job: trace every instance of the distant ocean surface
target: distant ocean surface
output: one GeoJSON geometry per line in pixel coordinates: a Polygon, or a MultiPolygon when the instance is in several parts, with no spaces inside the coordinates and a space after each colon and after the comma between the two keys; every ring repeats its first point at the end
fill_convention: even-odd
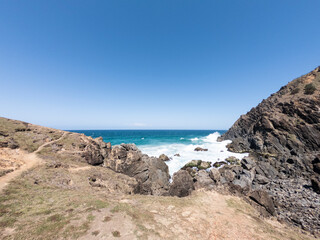
{"type": "Polygon", "coordinates": [[[72,130],[72,132],[82,133],[93,138],[102,137],[105,142],[111,142],[112,145],[118,145],[122,143],[133,143],[137,145],[142,152],[147,154],[150,156],[158,156],[164,153],[172,160],[166,162],[169,167],[169,171],[171,175],[182,167],[188,162],[195,159],[214,162],[221,161],[230,156],[234,156],[240,159],[248,154],[240,154],[227,151],[226,145],[231,142],[229,141],[217,142],[217,137],[226,132],[225,130],[72,130]],[[197,152],[193,150],[197,147],[207,148],[208,152],[197,152]],[[180,157],[174,156],[176,154],[180,154],[180,157]]]}

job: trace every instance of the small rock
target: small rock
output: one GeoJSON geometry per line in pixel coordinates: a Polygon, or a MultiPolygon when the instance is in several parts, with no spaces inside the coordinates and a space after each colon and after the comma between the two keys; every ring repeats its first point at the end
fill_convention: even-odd
{"type": "Polygon", "coordinates": [[[225,161],[217,161],[219,162],[215,162],[213,165],[213,167],[218,168],[228,163],[224,162],[225,161]]]}
{"type": "Polygon", "coordinates": [[[202,160],[193,160],[189,162],[181,169],[185,169],[189,167],[194,168],[192,167],[197,167],[201,164],[202,160]]]}
{"type": "Polygon", "coordinates": [[[193,150],[196,151],[208,151],[208,149],[206,149],[199,147],[197,147],[193,150]]]}
{"type": "Polygon", "coordinates": [[[240,165],[240,160],[237,158],[233,156],[231,156],[227,158],[226,157],[225,161],[232,165],[240,165]]]}
{"type": "Polygon", "coordinates": [[[161,154],[159,157],[160,160],[165,161],[169,161],[170,160],[168,156],[164,154],[161,154]]]}
{"type": "Polygon", "coordinates": [[[180,154],[178,153],[173,156],[181,157],[180,156],[180,154]]]}
{"type": "Polygon", "coordinates": [[[199,170],[202,169],[207,169],[211,167],[211,162],[203,161],[202,160],[199,166],[198,164],[198,168],[199,170]]]}

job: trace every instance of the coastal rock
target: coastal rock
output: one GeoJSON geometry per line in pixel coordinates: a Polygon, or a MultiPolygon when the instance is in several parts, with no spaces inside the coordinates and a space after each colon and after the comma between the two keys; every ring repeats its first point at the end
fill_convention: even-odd
{"type": "Polygon", "coordinates": [[[180,154],[178,153],[176,154],[173,155],[179,157],[180,157],[180,154]]]}
{"type": "Polygon", "coordinates": [[[196,151],[208,151],[208,149],[206,149],[199,147],[197,147],[193,150],[196,151]]]}
{"type": "MultiPolygon", "coordinates": [[[[232,183],[241,192],[245,188],[244,195],[252,190],[262,190],[267,188],[267,192],[255,192],[251,194],[250,198],[266,208],[270,215],[274,213],[273,207],[267,197],[275,199],[277,203],[276,211],[279,219],[300,227],[313,233],[320,233],[320,224],[316,217],[320,212],[314,209],[319,207],[318,195],[319,191],[320,155],[320,81],[320,66],[315,70],[290,82],[276,93],[261,102],[258,106],[253,108],[246,114],[241,116],[227,132],[218,139],[219,141],[226,140],[233,140],[227,146],[230,151],[242,153],[249,152],[249,156],[241,160],[241,168],[238,172],[234,172],[236,176],[232,183]],[[306,89],[311,83],[313,92],[299,91],[299,89],[306,89]]],[[[221,181],[227,181],[224,176],[221,181]]]]}
{"type": "Polygon", "coordinates": [[[184,169],[184,170],[188,168],[197,168],[199,170],[203,169],[207,169],[211,167],[211,162],[204,161],[200,160],[193,160],[191,161],[186,164],[185,165],[182,169],[184,169]]]}
{"type": "Polygon", "coordinates": [[[228,163],[224,162],[225,161],[217,161],[219,162],[215,162],[213,165],[213,167],[218,168],[228,163]]]}
{"type": "Polygon", "coordinates": [[[224,160],[228,163],[232,165],[240,165],[240,160],[237,158],[233,156],[231,156],[227,158],[224,160]]]}
{"type": "Polygon", "coordinates": [[[89,144],[85,146],[84,150],[82,155],[89,164],[94,165],[98,165],[103,163],[105,158],[107,158],[109,153],[111,152],[111,146],[105,143],[102,138],[92,139],[89,140],[89,144]]]}
{"type": "Polygon", "coordinates": [[[191,193],[194,189],[194,183],[192,178],[189,173],[185,170],[179,170],[179,171],[173,174],[173,180],[170,186],[169,194],[172,196],[184,197],[190,195],[191,193]]]}
{"type": "Polygon", "coordinates": [[[168,156],[164,154],[161,154],[159,157],[160,160],[165,161],[169,161],[170,160],[168,156]]]}
{"type": "Polygon", "coordinates": [[[201,161],[202,160],[193,160],[191,161],[186,164],[185,165],[182,169],[184,169],[190,167],[190,168],[197,167],[200,165],[201,161]]]}
{"type": "Polygon", "coordinates": [[[211,178],[215,183],[219,183],[220,181],[221,174],[220,173],[218,169],[214,168],[212,168],[211,170],[210,168],[209,175],[211,178]]]}
{"type": "Polygon", "coordinates": [[[273,201],[269,196],[269,194],[265,191],[261,190],[257,190],[250,193],[249,197],[256,202],[265,208],[270,214],[274,216],[276,214],[274,205],[273,201]]]}
{"type": "Polygon", "coordinates": [[[211,167],[211,162],[207,161],[201,161],[200,165],[198,165],[198,169],[200,170],[203,169],[207,169],[211,167]]]}
{"type": "Polygon", "coordinates": [[[170,176],[168,170],[168,166],[161,160],[159,158],[151,157],[145,154],[142,154],[140,150],[133,144],[122,144],[119,146],[114,146],[108,156],[104,161],[104,166],[109,168],[117,172],[125,174],[136,179],[139,184],[139,188],[137,188],[136,192],[141,194],[162,195],[167,195],[169,188],[169,180],[170,176]]]}
{"type": "Polygon", "coordinates": [[[208,172],[204,170],[200,170],[197,174],[195,178],[196,182],[195,180],[194,186],[196,190],[202,188],[208,190],[212,190],[214,187],[214,181],[209,177],[209,173],[208,172]]]}

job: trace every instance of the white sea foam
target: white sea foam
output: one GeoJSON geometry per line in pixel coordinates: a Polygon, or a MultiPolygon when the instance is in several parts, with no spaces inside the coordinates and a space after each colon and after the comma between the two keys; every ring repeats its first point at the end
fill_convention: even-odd
{"type": "Polygon", "coordinates": [[[188,145],[179,143],[170,144],[166,144],[155,146],[147,145],[139,147],[142,151],[150,156],[155,156],[157,157],[162,154],[166,154],[169,158],[173,159],[167,162],[166,162],[169,168],[169,172],[171,176],[188,162],[192,160],[198,160],[209,161],[213,163],[217,161],[222,161],[230,156],[234,156],[241,159],[249,154],[244,153],[244,154],[229,152],[226,147],[231,141],[227,140],[227,141],[218,142],[217,139],[220,135],[217,131],[205,137],[200,138],[196,138],[190,139],[194,142],[188,145]],[[207,148],[209,151],[194,151],[195,147],[207,148]],[[179,153],[180,157],[173,155],[179,153]]]}
{"type": "Polygon", "coordinates": [[[143,140],[144,140],[144,137],[140,138],[143,140]]]}
{"type": "Polygon", "coordinates": [[[181,136],[180,140],[184,140],[183,136],[182,138],[181,136]]]}

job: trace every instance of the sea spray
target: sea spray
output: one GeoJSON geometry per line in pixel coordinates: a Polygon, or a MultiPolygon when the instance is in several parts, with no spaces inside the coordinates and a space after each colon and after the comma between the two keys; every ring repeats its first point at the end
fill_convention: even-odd
{"type": "Polygon", "coordinates": [[[145,145],[139,146],[140,150],[148,155],[157,157],[162,154],[166,154],[172,160],[166,162],[169,168],[170,175],[182,168],[185,164],[192,160],[198,160],[209,161],[213,163],[219,161],[225,160],[228,156],[232,156],[241,159],[249,154],[243,153],[235,153],[228,151],[226,145],[232,142],[228,140],[226,141],[218,142],[217,139],[220,135],[217,131],[204,137],[198,138],[194,138],[190,139],[192,143],[190,144],[184,144],[178,143],[155,145],[145,145]],[[198,152],[193,150],[197,147],[205,148],[209,151],[198,152]],[[178,153],[181,156],[173,156],[178,153]]]}

